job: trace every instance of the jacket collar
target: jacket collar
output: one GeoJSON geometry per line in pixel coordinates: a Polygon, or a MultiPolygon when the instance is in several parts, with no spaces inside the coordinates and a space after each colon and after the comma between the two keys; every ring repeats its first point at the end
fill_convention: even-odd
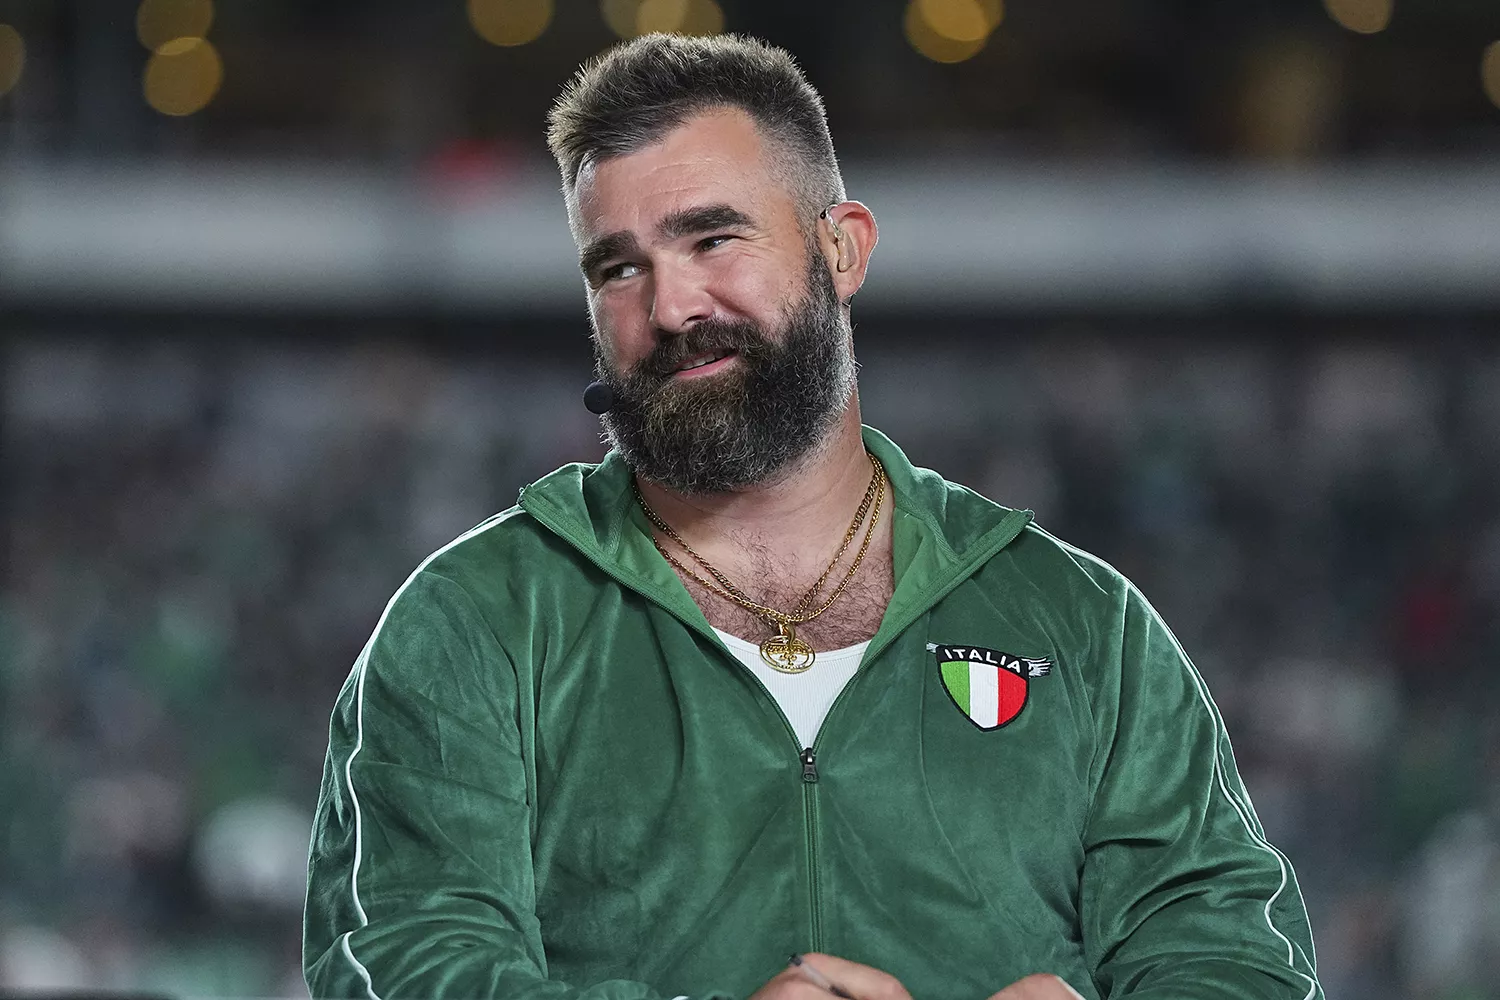
{"type": "MultiPolygon", "coordinates": [[[[931,470],[915,466],[887,436],[866,425],[862,433],[866,448],[884,464],[894,497],[893,553],[897,585],[881,627],[867,654],[868,658],[1015,538],[1032,518],[1031,512],[1004,508],[962,486],[947,481],[931,470]]],[[[651,541],[650,526],[633,497],[630,471],[617,451],[610,451],[599,465],[568,464],[522,490],[519,506],[614,578],[666,608],[687,623],[717,641],[703,614],[651,541]]]]}

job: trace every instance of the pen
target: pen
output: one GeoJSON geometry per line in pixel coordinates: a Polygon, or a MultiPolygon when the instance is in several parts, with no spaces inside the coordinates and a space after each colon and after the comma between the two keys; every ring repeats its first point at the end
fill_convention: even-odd
{"type": "Polygon", "coordinates": [[[815,985],[844,1000],[855,1000],[850,994],[829,980],[826,976],[813,966],[806,963],[800,953],[795,953],[790,956],[790,964],[794,967],[807,979],[815,985]]]}

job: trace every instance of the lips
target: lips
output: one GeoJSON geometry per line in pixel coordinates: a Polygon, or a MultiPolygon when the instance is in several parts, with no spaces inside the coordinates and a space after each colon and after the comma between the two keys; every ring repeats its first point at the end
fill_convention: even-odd
{"type": "Polygon", "coordinates": [[[684,372],[694,370],[723,359],[735,353],[731,348],[698,355],[691,357],[675,368],[673,372],[684,372]]]}

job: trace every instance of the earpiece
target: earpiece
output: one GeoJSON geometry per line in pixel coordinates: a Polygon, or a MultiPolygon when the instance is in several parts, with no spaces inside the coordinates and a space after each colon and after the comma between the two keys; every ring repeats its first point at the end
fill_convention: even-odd
{"type": "Polygon", "coordinates": [[[826,208],[820,212],[820,217],[829,223],[835,243],[841,243],[844,237],[844,234],[837,221],[828,214],[828,209],[826,208]]]}
{"type": "Polygon", "coordinates": [[[846,272],[854,265],[845,240],[845,234],[837,222],[829,215],[827,207],[820,212],[820,217],[828,222],[837,251],[836,268],[841,273],[846,272]]]}

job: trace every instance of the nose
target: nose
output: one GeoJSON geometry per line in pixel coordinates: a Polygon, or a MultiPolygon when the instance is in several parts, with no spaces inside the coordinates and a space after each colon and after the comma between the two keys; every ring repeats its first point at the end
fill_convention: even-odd
{"type": "Polygon", "coordinates": [[[690,267],[658,266],[652,272],[653,282],[650,321],[657,330],[675,334],[685,333],[697,323],[710,318],[713,313],[713,300],[703,276],[690,267]]]}

